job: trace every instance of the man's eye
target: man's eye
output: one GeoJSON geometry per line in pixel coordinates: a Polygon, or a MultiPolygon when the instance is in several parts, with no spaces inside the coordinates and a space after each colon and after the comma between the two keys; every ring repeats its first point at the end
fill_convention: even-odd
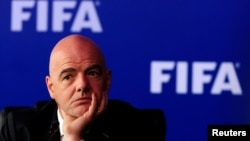
{"type": "Polygon", "coordinates": [[[71,77],[71,75],[67,75],[62,79],[67,80],[69,80],[71,77]]]}
{"type": "Polygon", "coordinates": [[[98,75],[99,77],[100,73],[95,71],[90,71],[88,74],[88,75],[97,77],[98,75]]]}

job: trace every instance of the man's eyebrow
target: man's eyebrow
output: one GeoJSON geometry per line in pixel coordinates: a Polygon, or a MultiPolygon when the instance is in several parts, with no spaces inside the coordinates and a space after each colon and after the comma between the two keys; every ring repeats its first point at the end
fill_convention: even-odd
{"type": "Polygon", "coordinates": [[[96,69],[100,70],[101,74],[102,72],[102,67],[100,65],[96,64],[94,65],[92,65],[87,68],[86,71],[88,71],[92,69],[96,69]]]}
{"type": "Polygon", "coordinates": [[[64,73],[75,72],[77,70],[73,68],[65,68],[67,69],[63,69],[60,74],[59,77],[60,79],[64,73]]]}

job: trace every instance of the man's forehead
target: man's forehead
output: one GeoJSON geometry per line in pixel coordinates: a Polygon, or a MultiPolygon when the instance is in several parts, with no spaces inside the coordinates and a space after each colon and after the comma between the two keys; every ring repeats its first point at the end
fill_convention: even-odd
{"type": "Polygon", "coordinates": [[[73,68],[80,71],[84,71],[85,70],[92,67],[93,66],[99,66],[102,70],[105,69],[105,66],[104,62],[100,57],[96,56],[78,56],[80,57],[74,56],[70,56],[70,55],[66,53],[66,55],[57,55],[59,56],[54,58],[56,59],[52,61],[51,64],[51,73],[59,73],[63,70],[69,68],[73,68]]]}
{"type": "Polygon", "coordinates": [[[105,66],[105,60],[103,55],[99,47],[93,42],[87,38],[80,36],[76,35],[72,35],[72,36],[67,37],[58,42],[54,48],[51,53],[50,64],[50,73],[54,67],[57,63],[55,62],[73,59],[76,59],[73,61],[81,61],[85,59],[92,59],[100,63],[105,66]]]}
{"type": "Polygon", "coordinates": [[[100,59],[96,57],[86,57],[88,56],[83,57],[79,56],[81,57],[71,56],[65,56],[63,57],[58,57],[57,60],[56,58],[52,64],[55,68],[53,69],[61,69],[70,67],[79,68],[84,69],[82,68],[87,68],[89,66],[97,65],[102,66],[104,65],[100,59]]]}

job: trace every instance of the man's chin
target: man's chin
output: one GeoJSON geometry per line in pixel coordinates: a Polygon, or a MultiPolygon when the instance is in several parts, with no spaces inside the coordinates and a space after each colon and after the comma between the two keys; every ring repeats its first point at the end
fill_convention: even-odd
{"type": "Polygon", "coordinates": [[[89,106],[85,105],[81,105],[77,106],[75,111],[78,117],[84,115],[84,113],[85,113],[89,110],[89,106]]]}

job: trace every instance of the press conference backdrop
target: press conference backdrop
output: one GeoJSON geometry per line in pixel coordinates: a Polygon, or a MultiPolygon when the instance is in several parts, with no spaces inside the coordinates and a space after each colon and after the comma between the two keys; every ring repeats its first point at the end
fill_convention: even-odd
{"type": "Polygon", "coordinates": [[[45,83],[45,77],[48,73],[49,52],[59,39],[72,33],[78,33],[88,36],[97,42],[106,55],[108,66],[113,71],[110,98],[119,99],[126,101],[139,108],[159,108],[164,111],[167,121],[167,128],[166,141],[181,141],[185,140],[198,141],[206,141],[208,136],[207,127],[211,124],[250,124],[250,113],[249,108],[250,104],[250,53],[249,49],[250,43],[250,2],[246,0],[211,0],[207,1],[201,0],[196,1],[188,0],[137,0],[133,1],[121,0],[112,1],[108,0],[0,0],[0,67],[1,71],[0,84],[0,108],[11,105],[33,105],[39,100],[50,99],[45,83]]]}

